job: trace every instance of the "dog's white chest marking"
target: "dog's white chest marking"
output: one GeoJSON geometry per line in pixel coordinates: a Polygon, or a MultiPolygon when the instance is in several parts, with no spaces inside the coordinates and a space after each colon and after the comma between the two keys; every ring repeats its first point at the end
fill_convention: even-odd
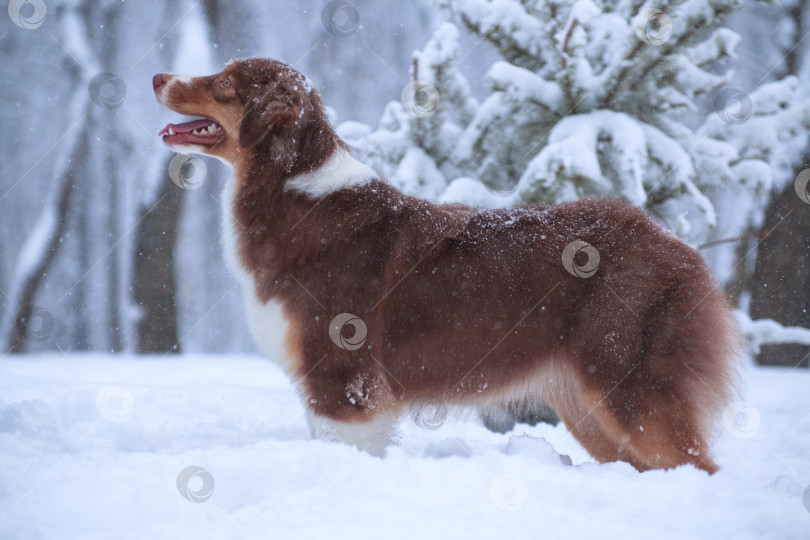
{"type": "Polygon", "coordinates": [[[354,158],[349,152],[338,146],[333,154],[325,163],[315,170],[296,176],[287,180],[285,186],[285,190],[295,190],[314,198],[319,198],[341,189],[367,183],[377,176],[373,169],[354,158]]]}
{"type": "Polygon", "coordinates": [[[283,313],[282,305],[278,302],[272,301],[263,303],[256,297],[254,276],[244,268],[239,260],[239,225],[234,222],[233,215],[233,208],[237,179],[234,175],[227,182],[223,193],[222,240],[227,264],[240,280],[244,297],[246,318],[252,335],[262,354],[284,367],[293,360],[287,357],[283,344],[288,325],[283,313]]]}

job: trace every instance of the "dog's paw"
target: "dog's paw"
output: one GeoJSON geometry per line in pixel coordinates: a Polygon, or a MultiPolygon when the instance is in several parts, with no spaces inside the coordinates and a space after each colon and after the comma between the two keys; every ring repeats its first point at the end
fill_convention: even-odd
{"type": "Polygon", "coordinates": [[[544,439],[525,435],[511,436],[504,452],[509,455],[524,455],[533,457],[547,463],[561,463],[568,466],[572,465],[572,460],[568,455],[562,454],[556,451],[552,445],[544,439]]]}

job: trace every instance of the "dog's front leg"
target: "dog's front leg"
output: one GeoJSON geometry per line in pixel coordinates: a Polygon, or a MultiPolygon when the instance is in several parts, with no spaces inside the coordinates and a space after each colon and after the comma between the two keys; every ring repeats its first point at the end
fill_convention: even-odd
{"type": "Polygon", "coordinates": [[[396,416],[388,412],[381,413],[365,421],[343,422],[316,413],[311,408],[307,407],[307,419],[311,434],[313,438],[352,445],[374,456],[384,457],[386,447],[393,442],[396,434],[396,416]]]}
{"type": "Polygon", "coordinates": [[[385,448],[394,440],[397,417],[396,402],[385,379],[375,368],[362,358],[356,358],[349,364],[343,359],[332,362],[327,359],[305,377],[302,387],[311,435],[316,438],[353,445],[375,456],[385,455],[385,448]]]}

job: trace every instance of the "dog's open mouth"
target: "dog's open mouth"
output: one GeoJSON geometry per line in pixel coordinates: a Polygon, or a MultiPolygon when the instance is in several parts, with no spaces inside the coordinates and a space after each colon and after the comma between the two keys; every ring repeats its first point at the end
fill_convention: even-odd
{"type": "Polygon", "coordinates": [[[203,118],[179,124],[169,124],[160,131],[158,135],[162,137],[164,142],[168,144],[207,145],[213,145],[218,143],[225,139],[225,131],[219,123],[210,119],[203,118]]]}

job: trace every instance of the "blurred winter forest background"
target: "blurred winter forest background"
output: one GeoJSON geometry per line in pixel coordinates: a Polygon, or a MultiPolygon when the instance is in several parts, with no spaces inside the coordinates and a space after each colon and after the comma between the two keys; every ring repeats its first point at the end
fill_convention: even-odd
{"type": "Polygon", "coordinates": [[[221,192],[230,171],[205,157],[205,180],[198,190],[181,189],[169,179],[170,154],[156,133],[176,116],[157,105],[150,80],[154,72],[215,73],[232,58],[267,55],[287,61],[310,77],[323,94],[339,132],[361,158],[406,192],[429,198],[494,207],[563,201],[589,196],[616,195],[644,208],[660,223],[701,251],[734,304],[751,350],[760,363],[807,367],[810,339],[810,285],[810,0],[787,0],[779,4],[714,0],[415,0],[410,2],[245,0],[12,0],[0,23],[0,341],[1,351],[252,352],[254,347],[243,318],[241,290],[224,265],[220,245],[221,192]]]}

